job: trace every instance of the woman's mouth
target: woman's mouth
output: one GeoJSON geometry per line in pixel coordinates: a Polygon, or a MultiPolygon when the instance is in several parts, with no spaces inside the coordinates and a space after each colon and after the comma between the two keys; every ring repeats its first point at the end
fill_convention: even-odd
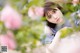
{"type": "Polygon", "coordinates": [[[59,22],[61,20],[58,18],[57,17],[56,22],[59,22]]]}

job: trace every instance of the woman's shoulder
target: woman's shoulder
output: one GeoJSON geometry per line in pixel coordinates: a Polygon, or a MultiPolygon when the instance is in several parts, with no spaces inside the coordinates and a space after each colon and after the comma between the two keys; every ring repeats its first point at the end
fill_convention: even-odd
{"type": "Polygon", "coordinates": [[[51,34],[52,34],[52,32],[49,26],[45,25],[44,29],[44,33],[48,35],[51,34]]]}

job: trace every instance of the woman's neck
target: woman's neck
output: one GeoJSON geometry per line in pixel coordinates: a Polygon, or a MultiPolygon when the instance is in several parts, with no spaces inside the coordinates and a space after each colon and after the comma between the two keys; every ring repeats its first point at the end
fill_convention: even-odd
{"type": "Polygon", "coordinates": [[[46,20],[47,21],[47,25],[52,28],[56,28],[57,24],[53,23],[50,22],[46,20]]]}

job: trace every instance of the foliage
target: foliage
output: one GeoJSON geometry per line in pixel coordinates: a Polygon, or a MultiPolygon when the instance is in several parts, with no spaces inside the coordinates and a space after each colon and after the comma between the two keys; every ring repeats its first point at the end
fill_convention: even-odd
{"type": "Polygon", "coordinates": [[[61,35],[60,38],[63,38],[72,33],[73,33],[73,29],[71,28],[66,28],[66,27],[60,30],[61,35]]]}
{"type": "MultiPolygon", "coordinates": [[[[9,3],[10,1],[11,7],[12,5],[14,9],[15,8],[18,12],[22,14],[23,18],[22,16],[23,23],[22,21],[22,27],[20,29],[12,30],[11,31],[14,33],[17,44],[17,46],[16,50],[18,50],[22,52],[22,53],[26,53],[27,51],[28,46],[31,50],[28,52],[31,52],[33,48],[37,47],[37,42],[39,42],[41,38],[40,38],[43,33],[43,29],[44,25],[43,26],[42,20],[37,21],[39,20],[32,20],[28,17],[27,12],[28,12],[28,8],[32,6],[32,5],[41,6],[43,5],[44,0],[33,0],[29,2],[27,1],[29,0],[8,0],[9,3]],[[25,46],[25,44],[26,44],[26,45],[25,46]]],[[[0,34],[4,34],[5,33],[6,35],[7,30],[9,30],[11,29],[6,29],[3,23],[3,22],[0,21],[0,34]]],[[[4,7],[0,8],[3,9],[3,8],[4,7]]],[[[16,23],[15,22],[15,24],[16,24],[16,23]]]]}
{"type": "MultiPolygon", "coordinates": [[[[9,3],[10,1],[10,3],[13,7],[14,8],[20,13],[22,14],[23,18],[22,17],[23,22],[22,24],[23,24],[21,28],[16,30],[10,30],[14,32],[12,33],[14,33],[17,44],[17,46],[16,50],[20,50],[22,53],[26,53],[26,49],[28,49],[28,46],[31,50],[36,47],[37,47],[37,42],[40,41],[41,38],[40,38],[43,33],[44,27],[43,22],[44,18],[40,20],[32,20],[29,18],[27,13],[29,8],[30,7],[35,5],[36,6],[43,6],[45,2],[44,0],[31,0],[29,3],[29,0],[8,0],[9,3]]],[[[74,6],[71,5],[73,4],[63,4],[63,8],[64,7],[62,11],[63,11],[65,17],[68,17],[66,18],[71,19],[70,16],[73,12],[75,12],[79,9],[80,9],[79,5],[80,7],[80,4],[78,4],[78,5],[74,7],[74,6]]],[[[0,34],[7,33],[5,32],[9,29],[6,29],[3,23],[3,22],[0,21],[0,34]]],[[[60,31],[63,32],[61,36],[61,38],[66,37],[64,36],[66,33],[70,33],[73,31],[70,29],[68,30],[66,30],[66,32],[62,30],[60,31]]],[[[76,27],[78,28],[74,27],[74,31],[79,31],[80,27],[76,27]]],[[[3,7],[0,7],[1,11],[3,7]]]]}

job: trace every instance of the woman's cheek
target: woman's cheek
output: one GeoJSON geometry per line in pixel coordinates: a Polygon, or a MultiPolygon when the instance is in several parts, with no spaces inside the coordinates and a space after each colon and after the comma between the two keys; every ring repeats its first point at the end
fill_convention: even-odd
{"type": "Polygon", "coordinates": [[[64,21],[63,20],[61,17],[60,22],[60,23],[64,21]]]}

